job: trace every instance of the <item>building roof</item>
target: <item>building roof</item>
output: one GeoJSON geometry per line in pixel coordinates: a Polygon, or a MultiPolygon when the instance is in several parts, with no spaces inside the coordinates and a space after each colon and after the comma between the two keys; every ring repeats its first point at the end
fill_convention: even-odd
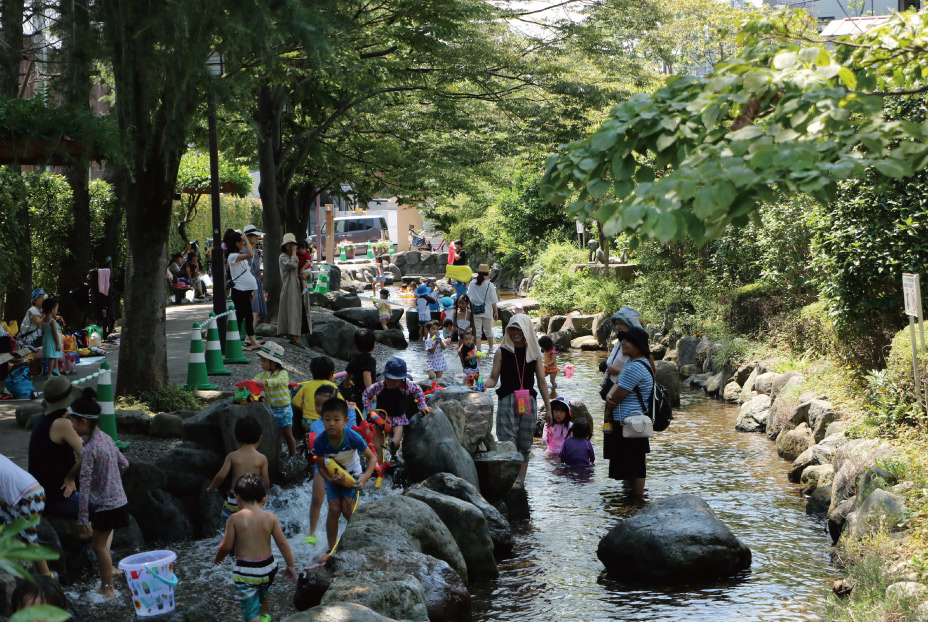
{"type": "Polygon", "coordinates": [[[871,29],[883,25],[893,16],[889,15],[879,15],[877,16],[866,16],[836,19],[832,20],[826,24],[821,33],[822,36],[828,38],[835,38],[843,36],[852,36],[861,34],[871,29]]]}

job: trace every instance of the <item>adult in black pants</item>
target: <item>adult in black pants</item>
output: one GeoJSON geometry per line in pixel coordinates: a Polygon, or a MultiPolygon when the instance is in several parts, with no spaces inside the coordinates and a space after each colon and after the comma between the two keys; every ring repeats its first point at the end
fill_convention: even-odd
{"type": "Polygon", "coordinates": [[[255,339],[253,317],[251,304],[258,288],[257,283],[251,271],[249,261],[255,256],[248,238],[238,231],[230,229],[225,232],[223,240],[225,246],[226,260],[231,288],[231,296],[238,322],[244,322],[249,345],[242,348],[246,350],[256,350],[261,344],[255,339]]]}

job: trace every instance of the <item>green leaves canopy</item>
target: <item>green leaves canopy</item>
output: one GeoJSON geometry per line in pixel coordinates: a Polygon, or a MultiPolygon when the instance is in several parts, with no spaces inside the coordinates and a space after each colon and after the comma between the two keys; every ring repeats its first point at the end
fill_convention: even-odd
{"type": "Polygon", "coordinates": [[[592,137],[566,145],[548,160],[541,193],[548,201],[569,202],[568,213],[602,221],[608,236],[626,232],[646,234],[662,243],[690,238],[701,244],[720,235],[728,224],[743,225],[755,214],[759,204],[772,200],[778,192],[804,192],[826,203],[834,197],[838,180],[859,176],[871,165],[885,178],[903,178],[928,164],[927,125],[883,118],[883,93],[866,91],[877,87],[906,88],[921,78],[921,70],[915,71],[928,31],[928,16],[909,13],[894,15],[886,24],[854,39],[854,45],[839,45],[832,55],[798,12],[743,23],[739,39],[744,47],[736,57],[719,62],[707,77],[675,76],[651,95],[637,95],[615,107],[592,137]]]}

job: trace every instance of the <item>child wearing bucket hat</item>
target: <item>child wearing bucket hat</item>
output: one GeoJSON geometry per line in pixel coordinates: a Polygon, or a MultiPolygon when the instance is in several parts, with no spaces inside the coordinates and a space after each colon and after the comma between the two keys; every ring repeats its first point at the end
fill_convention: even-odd
{"type": "Polygon", "coordinates": [[[83,390],[83,395],[72,403],[66,410],[76,433],[86,438],[81,455],[80,486],[78,521],[79,536],[83,538],[91,537],[91,546],[96,556],[101,580],[99,591],[106,602],[116,598],[113,582],[113,569],[109,546],[109,539],[113,530],[129,525],[128,501],[122,485],[121,475],[128,467],[129,463],[116,446],[112,438],[97,426],[101,410],[94,391],[88,388],[83,390]]]}
{"type": "Polygon", "coordinates": [[[430,306],[433,300],[431,290],[428,285],[422,284],[416,288],[415,292],[416,296],[416,305],[418,314],[419,336],[420,340],[424,340],[427,336],[426,324],[431,320],[431,313],[430,306]]]}
{"type": "Polygon", "coordinates": [[[427,404],[422,389],[415,383],[408,381],[412,378],[407,372],[407,367],[405,361],[398,357],[392,357],[386,361],[382,374],[384,379],[373,384],[364,391],[362,399],[363,407],[366,413],[379,409],[385,411],[393,431],[393,436],[390,442],[391,455],[395,457],[403,437],[403,427],[409,424],[406,414],[406,402],[408,397],[414,399],[420,410],[427,413],[431,411],[427,404]]]}
{"type": "Polygon", "coordinates": [[[283,367],[284,347],[275,342],[269,341],[258,350],[262,371],[253,379],[256,383],[263,387],[267,403],[274,415],[277,425],[280,429],[288,448],[291,459],[296,458],[296,443],[292,432],[293,418],[289,388],[289,374],[283,367]]]}

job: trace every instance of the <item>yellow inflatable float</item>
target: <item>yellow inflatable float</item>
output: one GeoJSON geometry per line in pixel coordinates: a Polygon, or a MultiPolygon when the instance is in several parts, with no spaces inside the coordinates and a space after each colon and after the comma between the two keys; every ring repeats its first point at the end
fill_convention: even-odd
{"type": "Polygon", "coordinates": [[[446,268],[446,278],[465,283],[470,282],[473,277],[473,274],[469,266],[463,265],[448,265],[446,268]]]}

